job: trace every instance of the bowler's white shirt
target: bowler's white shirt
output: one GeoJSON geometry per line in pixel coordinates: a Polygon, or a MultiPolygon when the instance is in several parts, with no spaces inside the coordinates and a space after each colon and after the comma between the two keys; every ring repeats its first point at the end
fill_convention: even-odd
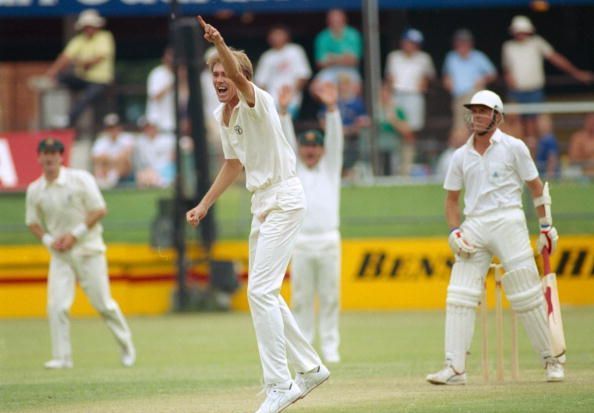
{"type": "Polygon", "coordinates": [[[158,126],[159,130],[163,132],[173,132],[175,128],[175,115],[174,92],[173,88],[174,80],[174,75],[170,68],[164,65],[160,65],[153,69],[149,74],[147,81],[147,94],[148,96],[146,110],[146,116],[148,121],[158,126]],[[159,99],[155,98],[157,94],[167,87],[172,87],[159,99]]]}
{"type": "Polygon", "coordinates": [[[502,64],[505,70],[510,71],[516,84],[515,89],[522,91],[526,91],[543,88],[545,84],[544,58],[551,55],[554,51],[553,47],[545,40],[541,37],[537,35],[533,35],[523,41],[511,40],[504,42],[502,49],[502,64]]]}
{"type": "MultiPolygon", "coordinates": [[[[297,157],[297,174],[301,181],[303,186],[308,206],[300,233],[297,239],[297,244],[304,244],[308,242],[325,241],[333,241],[338,240],[341,176],[344,142],[342,121],[339,110],[325,113],[326,127],[324,143],[325,153],[314,167],[310,168],[297,157]]],[[[298,150],[296,139],[290,115],[286,114],[281,117],[283,129],[293,145],[298,150]]]]}
{"type": "MultiPolygon", "coordinates": [[[[298,80],[303,79],[309,79],[312,74],[311,68],[303,49],[299,44],[289,43],[284,46],[280,49],[270,49],[263,53],[257,65],[254,77],[254,82],[268,91],[274,99],[277,104],[280,91],[282,87],[287,85],[294,89],[298,80]]],[[[300,105],[302,98],[301,91],[295,91],[291,104],[300,105]]]]}
{"type": "Polygon", "coordinates": [[[386,62],[386,75],[391,75],[394,80],[393,89],[400,92],[422,92],[420,88],[422,81],[425,77],[430,78],[435,77],[435,68],[431,58],[425,51],[419,51],[409,56],[400,50],[389,53],[386,62]]]}
{"type": "MultiPolygon", "coordinates": [[[[86,221],[87,213],[105,208],[105,202],[93,176],[86,171],[62,167],[57,178],[53,182],[48,182],[43,175],[28,186],[26,197],[26,225],[37,224],[42,226],[46,232],[56,238],[72,231],[78,225],[86,221]]],[[[72,250],[74,254],[85,254],[105,251],[105,245],[102,238],[102,225],[98,222],[83,236],[76,242],[72,250]]]]}
{"type": "Polygon", "coordinates": [[[538,172],[527,147],[523,141],[506,134],[498,129],[490,139],[491,144],[482,156],[473,148],[474,135],[464,145],[456,150],[452,158],[444,183],[444,189],[451,191],[459,191],[464,189],[464,213],[467,217],[481,215],[504,208],[516,207],[521,208],[522,204],[521,195],[524,183],[538,178],[538,172]]]}
{"type": "Polygon", "coordinates": [[[239,102],[233,109],[228,126],[223,123],[224,104],[220,105],[214,114],[219,125],[223,151],[226,159],[238,159],[245,168],[246,180],[246,187],[251,192],[265,188],[270,185],[296,176],[296,157],[292,148],[283,132],[278,114],[272,96],[252,83],[254,89],[255,101],[254,107],[249,106],[242,94],[238,92],[239,102]]]}

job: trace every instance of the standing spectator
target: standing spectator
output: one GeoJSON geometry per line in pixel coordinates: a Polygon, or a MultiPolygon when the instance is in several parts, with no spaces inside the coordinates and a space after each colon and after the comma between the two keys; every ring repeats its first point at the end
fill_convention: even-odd
{"type": "Polygon", "coordinates": [[[475,92],[482,89],[496,78],[496,69],[488,57],[482,52],[474,48],[474,39],[472,33],[466,29],[459,29],[453,35],[453,50],[446,55],[443,67],[443,86],[452,94],[452,109],[453,121],[451,134],[468,135],[468,130],[466,125],[464,103],[468,102],[475,92]]]}
{"type": "Polygon", "coordinates": [[[105,20],[95,10],[89,9],[81,12],[74,26],[79,33],[69,41],[65,49],[52,64],[46,73],[53,81],[57,81],[74,91],[82,91],[81,96],[72,106],[67,123],[59,126],[74,126],[76,121],[89,105],[96,105],[114,79],[115,42],[112,35],[109,31],[100,29],[105,25],[105,20]]]}
{"type": "Polygon", "coordinates": [[[537,168],[539,171],[540,175],[546,178],[555,178],[559,176],[559,162],[560,154],[558,142],[553,129],[552,119],[550,115],[546,114],[541,114],[538,118],[537,124],[539,133],[535,159],[537,168]]]}
{"type": "Polygon", "coordinates": [[[64,146],[58,139],[46,138],[38,144],[38,158],[43,170],[42,176],[28,186],[26,198],[26,223],[31,231],[47,248],[51,256],[48,278],[47,295],[47,307],[51,337],[52,359],[44,364],[47,369],[61,369],[73,367],[70,333],[69,311],[74,298],[77,281],[83,289],[92,305],[100,314],[115,337],[122,351],[121,361],[124,366],[130,367],[135,363],[136,354],[129,328],[119,306],[110,295],[108,271],[100,221],[107,213],[105,202],[93,177],[86,171],[67,168],[62,166],[64,146]]]}
{"type": "Polygon", "coordinates": [[[94,174],[98,184],[101,188],[105,189],[114,187],[121,181],[131,176],[132,168],[131,159],[134,145],[134,139],[132,135],[123,131],[118,115],[114,113],[110,113],[104,117],[104,130],[94,143],[91,151],[93,163],[94,174]]]}
{"type": "Polygon", "coordinates": [[[154,125],[156,125],[160,132],[174,133],[175,129],[175,112],[174,89],[173,56],[173,48],[167,47],[164,51],[160,65],[152,69],[147,80],[147,94],[146,117],[147,121],[154,125]]]}
{"type": "Polygon", "coordinates": [[[141,134],[137,138],[134,150],[134,166],[135,180],[138,187],[166,187],[171,184],[175,176],[175,139],[172,134],[159,132],[159,128],[147,119],[141,119],[138,124],[142,129],[141,134]]]}
{"type": "Polygon", "coordinates": [[[423,129],[425,124],[425,99],[424,94],[427,90],[430,82],[435,76],[435,68],[430,55],[421,50],[423,35],[420,31],[410,28],[403,33],[400,42],[400,50],[391,51],[387,57],[385,75],[387,85],[393,91],[394,99],[405,113],[410,127],[413,132],[417,132],[423,129]]]}
{"type": "MultiPolygon", "coordinates": [[[[316,75],[312,84],[312,90],[324,83],[328,81],[337,83],[339,74],[345,74],[351,77],[353,82],[361,84],[361,77],[359,73],[359,62],[362,56],[362,40],[361,35],[358,30],[347,25],[347,17],[344,11],[340,9],[331,9],[327,15],[327,28],[321,32],[316,36],[314,45],[315,63],[320,72],[316,75]]],[[[314,96],[318,94],[314,91],[314,96]]]]}
{"type": "Polygon", "coordinates": [[[594,112],[586,115],[584,122],[583,128],[575,132],[570,138],[569,151],[569,160],[572,165],[580,168],[583,175],[590,177],[594,177],[594,112]]]}
{"type": "Polygon", "coordinates": [[[293,90],[293,98],[289,106],[288,111],[294,119],[298,114],[301,106],[302,98],[302,91],[312,74],[310,66],[303,48],[299,45],[294,43],[290,43],[290,33],[288,27],[281,25],[276,25],[271,28],[268,34],[268,43],[272,48],[263,53],[256,68],[254,82],[273,96],[278,108],[278,98],[280,90],[283,86],[290,86],[293,90]]]}
{"type": "MultiPolygon", "coordinates": [[[[585,83],[591,83],[594,78],[593,73],[578,69],[566,58],[555,50],[545,39],[535,33],[535,29],[531,21],[525,16],[514,16],[509,29],[514,38],[504,43],[502,49],[502,62],[505,81],[507,86],[510,100],[520,103],[538,103],[545,100],[544,91],[545,81],[544,58],[561,70],[569,74],[579,81],[585,83]]],[[[523,138],[537,137],[537,117],[533,114],[526,114],[522,116],[523,132],[523,138]]]]}

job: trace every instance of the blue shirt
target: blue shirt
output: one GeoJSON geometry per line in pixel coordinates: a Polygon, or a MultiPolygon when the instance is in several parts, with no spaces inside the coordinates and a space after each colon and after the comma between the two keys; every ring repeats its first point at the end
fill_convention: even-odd
{"type": "MultiPolygon", "coordinates": [[[[354,125],[358,117],[366,115],[365,105],[361,97],[357,96],[347,100],[337,100],[337,107],[341,115],[342,121],[343,126],[349,127],[354,125]]],[[[325,106],[319,111],[319,117],[322,118],[325,116],[326,110],[325,106]]]]}
{"type": "Polygon", "coordinates": [[[449,76],[452,80],[453,87],[452,94],[455,96],[460,96],[474,92],[476,82],[488,75],[492,75],[496,74],[496,70],[493,64],[485,54],[477,50],[472,50],[466,58],[462,58],[456,51],[450,51],[446,56],[443,67],[443,74],[449,76]]]}
{"type": "MultiPolygon", "coordinates": [[[[558,158],[560,153],[559,152],[559,147],[556,138],[553,134],[550,133],[541,137],[538,142],[535,161],[540,174],[543,175],[547,173],[547,162],[550,157],[553,156],[558,158]]],[[[559,162],[555,169],[556,176],[559,172],[559,162]]]]}

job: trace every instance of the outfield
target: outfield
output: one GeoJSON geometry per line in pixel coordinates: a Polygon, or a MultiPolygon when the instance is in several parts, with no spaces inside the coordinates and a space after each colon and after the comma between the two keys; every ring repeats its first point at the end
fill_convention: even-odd
{"type": "MultiPolygon", "coordinates": [[[[342,221],[341,230],[344,238],[376,237],[443,236],[448,232],[443,216],[444,190],[438,185],[402,185],[398,186],[376,186],[364,187],[346,186],[342,188],[341,217],[342,221]]],[[[138,190],[129,189],[104,192],[110,213],[104,220],[106,242],[130,242],[147,243],[149,239],[149,228],[157,212],[157,202],[159,198],[171,197],[171,192],[164,190],[138,190]]],[[[555,224],[561,234],[594,234],[594,184],[585,182],[560,182],[551,184],[555,224]]],[[[250,194],[237,184],[226,192],[217,203],[215,210],[220,239],[247,239],[250,221],[249,208],[250,194]]],[[[4,194],[0,196],[0,244],[24,244],[36,242],[24,227],[24,194],[4,194]]],[[[536,225],[536,219],[532,219],[528,222],[534,232],[536,225]]],[[[533,214],[532,202],[529,202],[528,214],[533,214]]]]}
{"type": "MultiPolygon", "coordinates": [[[[175,315],[153,318],[130,318],[138,351],[138,364],[128,370],[119,365],[115,341],[98,318],[74,320],[72,333],[75,367],[65,371],[47,371],[41,367],[49,355],[49,337],[47,323],[42,320],[4,320],[0,322],[1,358],[0,412],[27,412],[198,413],[254,413],[262,396],[258,396],[260,372],[255,339],[249,315],[241,313],[175,315]]],[[[507,381],[503,384],[483,384],[480,368],[480,327],[476,332],[469,364],[469,382],[467,386],[440,387],[426,384],[423,376],[441,366],[443,342],[443,312],[373,313],[361,312],[344,314],[342,318],[343,362],[333,367],[331,380],[286,412],[339,413],[535,412],[576,412],[591,413],[594,408],[594,371],[593,344],[594,308],[565,309],[565,323],[569,348],[566,382],[544,383],[544,370],[540,367],[523,331],[519,333],[521,377],[518,382],[507,381]]],[[[494,347],[493,314],[491,314],[491,351],[494,347]]]]}

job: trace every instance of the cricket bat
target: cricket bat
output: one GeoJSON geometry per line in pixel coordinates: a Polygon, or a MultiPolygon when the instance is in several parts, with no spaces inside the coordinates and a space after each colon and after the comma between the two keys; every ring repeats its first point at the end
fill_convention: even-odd
{"type": "Polygon", "coordinates": [[[548,323],[551,334],[552,354],[563,364],[566,359],[566,345],[562,320],[561,309],[559,299],[556,276],[551,270],[549,253],[546,247],[542,251],[544,274],[542,280],[544,293],[546,302],[548,323]]]}

